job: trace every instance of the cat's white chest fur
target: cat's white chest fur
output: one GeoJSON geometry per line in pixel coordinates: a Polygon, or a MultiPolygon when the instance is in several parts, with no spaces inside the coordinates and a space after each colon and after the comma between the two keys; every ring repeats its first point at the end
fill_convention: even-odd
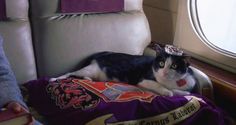
{"type": "Polygon", "coordinates": [[[187,74],[185,76],[178,80],[170,80],[162,79],[158,81],[148,80],[144,80],[139,83],[138,82],[138,87],[139,86],[146,89],[150,90],[157,93],[161,95],[171,96],[176,95],[186,95],[190,94],[189,90],[191,90],[195,85],[195,81],[193,77],[191,75],[187,74]]]}
{"type": "Polygon", "coordinates": [[[186,73],[183,77],[179,79],[175,79],[169,80],[170,79],[157,78],[158,83],[159,83],[165,87],[169,89],[177,89],[185,91],[189,91],[190,90],[194,87],[195,83],[195,79],[190,74],[186,73]]]}

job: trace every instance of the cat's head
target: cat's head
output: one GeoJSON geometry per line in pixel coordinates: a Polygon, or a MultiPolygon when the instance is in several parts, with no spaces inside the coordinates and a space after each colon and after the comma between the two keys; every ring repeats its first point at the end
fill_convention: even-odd
{"type": "Polygon", "coordinates": [[[160,79],[160,78],[164,80],[178,80],[185,75],[188,69],[189,65],[189,58],[191,57],[185,54],[184,54],[182,50],[176,47],[169,45],[167,45],[164,47],[157,46],[157,53],[156,58],[154,62],[153,67],[155,77],[160,79]]]}

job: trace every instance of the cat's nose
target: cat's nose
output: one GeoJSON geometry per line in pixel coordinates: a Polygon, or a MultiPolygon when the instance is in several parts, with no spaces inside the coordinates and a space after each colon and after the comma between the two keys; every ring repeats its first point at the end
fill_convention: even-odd
{"type": "Polygon", "coordinates": [[[168,74],[168,72],[167,71],[163,71],[163,76],[167,76],[168,74]]]}

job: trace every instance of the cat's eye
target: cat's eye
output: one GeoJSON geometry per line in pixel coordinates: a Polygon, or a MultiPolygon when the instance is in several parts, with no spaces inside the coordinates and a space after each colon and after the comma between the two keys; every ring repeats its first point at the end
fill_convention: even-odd
{"type": "Polygon", "coordinates": [[[176,64],[172,64],[171,67],[172,69],[176,69],[177,67],[177,65],[176,64]]]}
{"type": "Polygon", "coordinates": [[[159,63],[160,67],[164,67],[165,63],[162,61],[160,62],[159,63]]]}

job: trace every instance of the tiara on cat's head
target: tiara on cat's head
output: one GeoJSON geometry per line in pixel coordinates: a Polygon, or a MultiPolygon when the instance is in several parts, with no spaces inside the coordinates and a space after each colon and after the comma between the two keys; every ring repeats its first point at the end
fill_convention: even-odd
{"type": "Polygon", "coordinates": [[[183,51],[183,50],[178,47],[171,45],[165,45],[165,49],[164,47],[166,53],[171,54],[169,55],[182,56],[184,52],[183,51]]]}

